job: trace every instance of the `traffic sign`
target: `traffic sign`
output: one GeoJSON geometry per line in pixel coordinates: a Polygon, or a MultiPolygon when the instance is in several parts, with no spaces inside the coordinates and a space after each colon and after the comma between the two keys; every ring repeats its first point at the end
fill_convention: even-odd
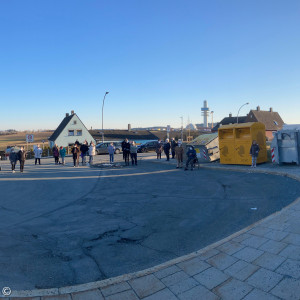
{"type": "Polygon", "coordinates": [[[30,134],[27,134],[26,137],[26,142],[30,142],[28,143],[34,142],[34,135],[30,134]]]}

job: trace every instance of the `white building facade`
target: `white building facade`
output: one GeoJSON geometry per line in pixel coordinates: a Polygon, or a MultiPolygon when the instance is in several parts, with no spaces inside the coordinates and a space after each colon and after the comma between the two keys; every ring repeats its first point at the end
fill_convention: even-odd
{"type": "Polygon", "coordinates": [[[54,132],[49,139],[49,146],[52,148],[56,143],[59,147],[61,146],[65,147],[73,145],[77,141],[80,143],[87,141],[89,144],[91,141],[95,143],[94,139],[78,116],[71,110],[71,114],[67,114],[58,127],[54,132]]]}

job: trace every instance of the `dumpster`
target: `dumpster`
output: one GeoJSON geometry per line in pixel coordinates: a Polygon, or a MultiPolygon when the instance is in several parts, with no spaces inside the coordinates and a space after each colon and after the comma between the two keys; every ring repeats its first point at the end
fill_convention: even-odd
{"type": "Polygon", "coordinates": [[[257,159],[257,163],[262,163],[267,161],[266,139],[265,134],[265,124],[258,122],[253,122],[249,123],[225,125],[218,129],[219,137],[220,159],[221,164],[231,164],[252,165],[252,159],[249,153],[251,145],[253,140],[256,140],[260,148],[260,151],[257,159]]]}
{"type": "Polygon", "coordinates": [[[277,164],[284,163],[296,163],[298,166],[300,163],[300,128],[294,127],[295,128],[290,130],[288,129],[279,131],[274,133],[274,137],[271,144],[272,158],[272,162],[279,163],[277,164]]]}
{"type": "Polygon", "coordinates": [[[188,145],[192,145],[195,149],[197,153],[198,161],[201,163],[216,161],[216,160],[220,159],[218,133],[212,133],[210,134],[204,134],[199,136],[190,142],[189,141],[188,145]]]}
{"type": "Polygon", "coordinates": [[[225,164],[235,164],[236,162],[235,158],[234,137],[234,128],[230,125],[225,125],[218,129],[219,142],[220,158],[220,163],[225,164]]]}

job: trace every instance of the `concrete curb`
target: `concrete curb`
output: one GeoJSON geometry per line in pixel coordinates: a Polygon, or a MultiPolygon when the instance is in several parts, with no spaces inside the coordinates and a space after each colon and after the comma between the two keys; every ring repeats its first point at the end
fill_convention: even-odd
{"type": "MultiPolygon", "coordinates": [[[[29,297],[37,297],[61,295],[78,292],[82,292],[94,289],[107,287],[108,286],[144,276],[151,274],[165,268],[196,257],[214,248],[215,248],[261,224],[270,220],[282,214],[291,207],[300,202],[300,198],[297,198],[295,201],[282,209],[261,220],[256,222],[241,230],[223,239],[194,252],[174,259],[150,268],[138,272],[130,273],[107,279],[99,281],[76,285],[57,288],[34,290],[27,290],[13,291],[9,297],[18,297],[22,298],[29,297]]],[[[300,182],[300,176],[294,174],[290,174],[286,172],[275,171],[263,169],[239,169],[232,167],[222,167],[201,165],[201,168],[207,169],[253,173],[262,173],[270,175],[282,176],[291,178],[300,182]]],[[[0,298],[7,298],[5,297],[0,295],[0,298]]]]}

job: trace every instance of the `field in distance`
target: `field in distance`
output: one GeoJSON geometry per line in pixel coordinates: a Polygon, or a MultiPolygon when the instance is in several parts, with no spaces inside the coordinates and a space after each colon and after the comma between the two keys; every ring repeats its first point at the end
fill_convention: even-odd
{"type": "Polygon", "coordinates": [[[15,134],[1,135],[0,136],[0,152],[1,150],[5,150],[7,146],[15,146],[13,145],[21,146],[21,145],[25,146],[26,144],[26,134],[33,134],[34,136],[34,143],[32,144],[36,144],[40,143],[42,147],[42,141],[44,140],[45,144],[43,145],[48,146],[48,137],[50,137],[53,132],[54,131],[47,131],[43,132],[19,132],[15,134]]]}

